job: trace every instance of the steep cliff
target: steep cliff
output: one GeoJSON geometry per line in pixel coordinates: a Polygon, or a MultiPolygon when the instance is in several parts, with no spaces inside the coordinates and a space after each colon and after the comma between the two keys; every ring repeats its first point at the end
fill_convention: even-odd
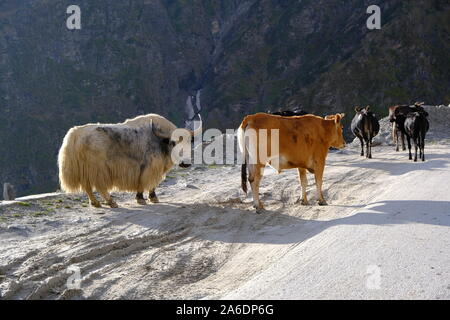
{"type": "Polygon", "coordinates": [[[244,114],[287,106],[299,106],[319,114],[336,111],[351,111],[355,105],[370,104],[381,112],[390,104],[422,100],[430,104],[448,103],[450,99],[449,84],[450,5],[447,1],[283,0],[143,0],[123,1],[101,0],[93,1],[33,0],[5,0],[0,3],[0,182],[7,181],[16,185],[19,195],[53,190],[57,188],[56,155],[64,134],[71,126],[91,122],[116,122],[142,113],[157,112],[182,126],[186,116],[185,107],[187,99],[201,89],[202,112],[206,127],[235,128],[244,114]],[[66,8],[73,3],[81,7],[82,30],[67,30],[66,25],[66,8]],[[382,10],[382,30],[366,29],[367,6],[378,3],[382,10]]]}

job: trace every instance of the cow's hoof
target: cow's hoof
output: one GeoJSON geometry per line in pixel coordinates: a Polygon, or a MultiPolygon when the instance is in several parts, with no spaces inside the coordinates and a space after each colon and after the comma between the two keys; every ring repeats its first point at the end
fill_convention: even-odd
{"type": "Polygon", "coordinates": [[[114,201],[111,201],[107,204],[112,208],[118,208],[118,204],[114,201]]]}
{"type": "Polygon", "coordinates": [[[150,197],[149,199],[151,203],[159,203],[159,199],[156,197],[150,197]]]}
{"type": "Polygon", "coordinates": [[[90,204],[92,207],[101,208],[102,206],[99,201],[95,200],[97,201],[90,201],[90,204]]]}
{"type": "Polygon", "coordinates": [[[136,199],[138,204],[142,205],[146,205],[147,204],[146,200],[142,198],[143,199],[136,199]]]}
{"type": "Polygon", "coordinates": [[[306,206],[310,205],[308,204],[310,203],[306,200],[302,200],[301,203],[301,205],[306,206]]]}
{"type": "Polygon", "coordinates": [[[318,203],[320,206],[326,206],[329,204],[324,200],[319,200],[318,203]]]}
{"type": "Polygon", "coordinates": [[[258,206],[254,206],[256,205],[252,206],[256,209],[256,213],[259,214],[263,213],[265,209],[264,208],[262,205],[258,206]]]}

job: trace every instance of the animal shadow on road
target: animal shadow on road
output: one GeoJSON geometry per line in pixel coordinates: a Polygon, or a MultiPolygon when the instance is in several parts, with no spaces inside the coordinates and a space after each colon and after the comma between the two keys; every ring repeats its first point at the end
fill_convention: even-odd
{"type": "Polygon", "coordinates": [[[356,213],[350,216],[327,221],[307,220],[285,214],[281,212],[267,210],[263,213],[258,215],[251,211],[234,207],[228,207],[210,204],[199,204],[163,203],[146,207],[146,209],[138,210],[121,209],[116,215],[110,215],[103,217],[114,223],[136,224],[148,229],[156,229],[162,232],[169,232],[182,229],[186,229],[186,237],[193,237],[213,241],[221,241],[227,243],[264,243],[279,244],[300,243],[314,236],[331,227],[342,225],[368,225],[387,226],[415,223],[450,227],[450,201],[385,201],[372,203],[361,209],[356,209],[356,213]]]}
{"type": "Polygon", "coordinates": [[[406,153],[405,158],[408,162],[399,162],[399,160],[394,160],[391,162],[384,162],[376,161],[376,159],[371,159],[371,161],[363,162],[354,162],[346,164],[339,164],[344,166],[357,167],[367,169],[380,170],[388,172],[391,175],[402,175],[409,172],[416,170],[437,170],[445,168],[449,166],[449,161],[437,159],[446,156],[450,158],[450,154],[442,155],[438,155],[434,154],[426,155],[426,162],[419,161],[415,163],[408,159],[408,155],[406,153]]]}

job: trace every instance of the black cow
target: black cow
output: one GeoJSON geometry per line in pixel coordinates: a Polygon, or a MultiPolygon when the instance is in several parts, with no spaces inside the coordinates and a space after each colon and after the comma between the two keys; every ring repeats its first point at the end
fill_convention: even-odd
{"type": "MultiPolygon", "coordinates": [[[[422,115],[426,118],[428,114],[422,106],[424,103],[420,103],[416,102],[415,104],[410,106],[408,105],[401,105],[396,107],[390,114],[389,118],[391,122],[395,122],[392,124],[395,125],[396,131],[402,135],[407,135],[407,131],[405,127],[405,123],[407,119],[409,114],[416,113],[416,112],[422,115]]],[[[412,159],[410,150],[409,152],[411,160],[412,159]]],[[[411,148],[409,144],[409,149],[411,148]]],[[[410,138],[413,136],[409,136],[410,138]]]]}
{"type": "Polygon", "coordinates": [[[379,132],[380,127],[379,122],[374,113],[369,110],[369,105],[365,108],[355,107],[356,114],[352,121],[351,125],[351,129],[354,135],[360,139],[361,145],[361,156],[364,156],[364,141],[366,144],[366,158],[372,158],[372,140],[379,132]]]}
{"type": "Polygon", "coordinates": [[[393,106],[389,107],[389,120],[392,124],[392,136],[393,142],[396,146],[395,150],[398,152],[399,150],[399,138],[401,138],[402,150],[406,150],[405,143],[405,137],[404,133],[400,130],[399,126],[395,121],[395,110],[398,108],[407,108],[410,106],[408,105],[395,105],[397,106],[393,106]]]}
{"type": "Polygon", "coordinates": [[[274,112],[270,111],[271,110],[267,111],[267,113],[275,115],[283,116],[287,117],[294,116],[300,116],[305,115],[310,113],[308,112],[303,110],[296,108],[298,109],[290,110],[282,110],[274,112]]]}
{"type": "Polygon", "coordinates": [[[411,139],[413,139],[414,144],[415,148],[415,152],[414,161],[417,162],[417,150],[419,147],[420,153],[420,158],[425,162],[425,156],[424,152],[425,144],[425,137],[426,133],[429,129],[429,123],[426,112],[413,112],[408,114],[404,123],[404,127],[407,139],[408,146],[409,152],[409,159],[412,160],[411,147],[411,139]]]}

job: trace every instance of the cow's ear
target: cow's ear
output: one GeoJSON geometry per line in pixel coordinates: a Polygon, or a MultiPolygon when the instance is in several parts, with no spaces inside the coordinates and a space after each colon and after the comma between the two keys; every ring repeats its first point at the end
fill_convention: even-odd
{"type": "Polygon", "coordinates": [[[370,107],[368,104],[365,109],[367,111],[369,111],[370,107]]]}
{"type": "Polygon", "coordinates": [[[345,113],[340,113],[342,119],[343,118],[345,117],[345,113]]]}
{"type": "Polygon", "coordinates": [[[362,109],[358,106],[355,107],[355,112],[360,112],[361,110],[362,109]]]}
{"type": "Polygon", "coordinates": [[[335,118],[335,122],[336,124],[340,123],[341,118],[341,114],[336,114],[335,118]]]}

